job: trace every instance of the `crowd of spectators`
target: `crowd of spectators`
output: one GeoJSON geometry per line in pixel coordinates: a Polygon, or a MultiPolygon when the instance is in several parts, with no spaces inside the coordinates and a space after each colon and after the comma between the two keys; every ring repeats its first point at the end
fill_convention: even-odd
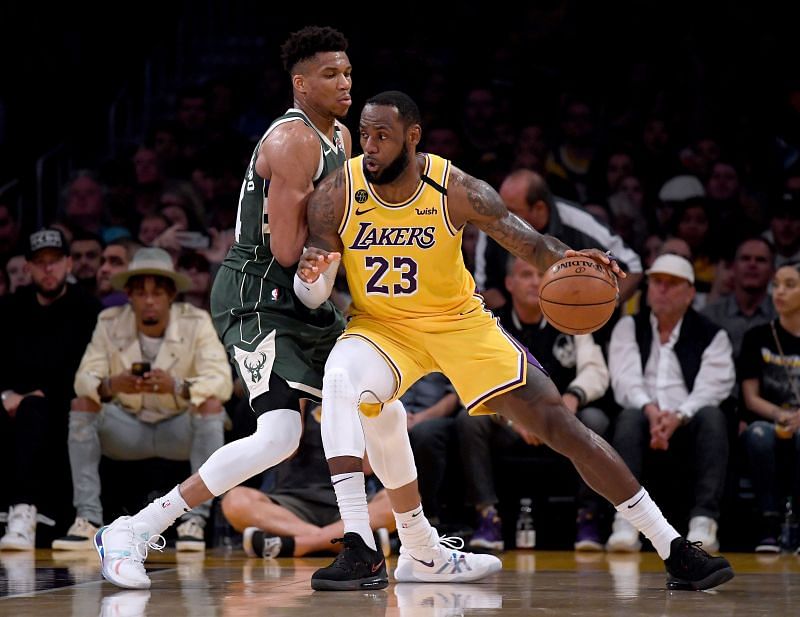
{"type": "MultiPolygon", "coordinates": [[[[779,526],[787,497],[800,499],[800,395],[794,381],[800,380],[800,285],[797,265],[800,252],[800,85],[788,84],[773,101],[779,112],[759,133],[759,110],[736,108],[714,118],[712,93],[692,99],[705,113],[692,114],[675,99],[683,90],[671,83],[658,90],[644,68],[630,63],[630,76],[615,76],[619,92],[609,94],[565,84],[557,91],[540,90],[533,105],[511,70],[524,65],[513,40],[484,57],[488,79],[472,80],[441,50],[423,58],[425,80],[397,73],[397,83],[418,100],[424,115],[422,150],[440,154],[497,188],[509,209],[543,233],[554,234],[575,248],[596,246],[613,251],[631,275],[622,283],[620,312],[595,335],[567,336],[550,327],[537,308],[539,273],[469,226],[464,231],[464,259],[492,311],[546,366],[573,413],[616,446],[635,473],[647,485],[650,467],[690,461],[681,483],[692,495],[682,525],[715,551],[728,490],[739,496],[739,477],[751,480],[760,527],[753,545],[762,551],[780,550],[779,526]]],[[[0,326],[3,330],[1,436],[8,469],[26,469],[0,490],[0,506],[10,511],[0,550],[33,546],[36,521],[54,521],[61,548],[84,542],[104,519],[95,467],[100,454],[125,458],[168,455],[162,450],[125,452],[102,436],[115,420],[134,420],[150,431],[185,413],[180,450],[196,467],[222,440],[223,405],[230,399],[230,367],[221,352],[217,360],[218,388],[202,389],[202,366],[168,370],[173,390],[158,396],[134,390],[130,364],[150,358],[157,367],[173,333],[136,333],[136,295],[162,294],[171,325],[184,318],[205,324],[210,284],[233,238],[240,183],[256,138],[287,105],[264,101],[263,123],[254,134],[252,113],[242,81],[232,78],[189,84],[174,94],[172,107],[120,156],[98,158],[70,176],[45,230],[32,229],[8,193],[0,197],[0,326]],[[126,286],[131,270],[146,257],[164,259],[161,275],[126,286]],[[190,435],[213,432],[196,453],[190,435]],[[100,350],[125,345],[135,351],[119,357],[100,350]],[[91,439],[91,456],[79,450],[91,439]]],[[[499,418],[467,418],[447,381],[433,376],[408,393],[409,428],[417,459],[424,505],[433,518],[459,517],[475,530],[471,546],[502,551],[509,522],[500,518],[493,464],[509,448],[534,452],[540,440],[499,418]],[[442,502],[449,482],[466,482],[467,509],[442,502]]],[[[620,521],[605,520],[611,511],[581,482],[575,494],[576,549],[639,551],[639,537],[620,521]]],[[[373,76],[355,84],[361,100],[386,83],[391,56],[375,53],[370,60],[373,76]]],[[[317,536],[331,519],[275,529],[277,536],[317,536]]],[[[187,516],[186,540],[202,541],[208,508],[187,516]]],[[[238,530],[254,523],[236,514],[238,494],[228,497],[226,512],[238,530]]],[[[536,494],[536,474],[515,479],[523,493],[536,494]]],[[[340,280],[334,298],[346,312],[349,296],[340,280]]],[[[363,47],[352,52],[353,64],[366,63],[363,47]]],[[[265,79],[289,79],[265,70],[265,79]]],[[[547,72],[536,65],[530,79],[547,72]]]]}

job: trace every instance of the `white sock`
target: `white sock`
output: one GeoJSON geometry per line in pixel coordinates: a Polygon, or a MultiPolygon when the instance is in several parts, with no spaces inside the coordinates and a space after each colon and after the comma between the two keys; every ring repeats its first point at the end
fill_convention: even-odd
{"type": "Polygon", "coordinates": [[[363,472],[352,472],[330,476],[335,491],[345,533],[350,532],[357,533],[372,550],[377,550],[375,540],[370,525],[366,497],[364,476],[363,472]]]}
{"type": "Polygon", "coordinates": [[[646,490],[642,487],[633,497],[616,506],[617,512],[625,519],[645,535],[652,543],[662,560],[669,558],[671,541],[681,536],[665,518],[657,505],[651,498],[646,490]]]}
{"type": "Polygon", "coordinates": [[[408,512],[400,513],[393,511],[397,527],[398,535],[402,545],[408,549],[432,548],[431,543],[432,533],[433,529],[423,511],[422,504],[416,508],[408,512]]]}
{"type": "Polygon", "coordinates": [[[138,522],[145,523],[148,529],[151,534],[162,534],[169,526],[173,524],[178,517],[191,510],[181,495],[179,490],[179,486],[176,485],[170,492],[163,496],[156,499],[132,517],[132,522],[138,522]]]}

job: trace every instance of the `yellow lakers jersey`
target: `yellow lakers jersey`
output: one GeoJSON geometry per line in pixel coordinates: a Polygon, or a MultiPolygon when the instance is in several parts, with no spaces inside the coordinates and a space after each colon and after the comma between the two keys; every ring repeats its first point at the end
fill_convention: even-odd
{"type": "Polygon", "coordinates": [[[351,313],[355,315],[367,314],[379,319],[393,320],[454,315],[460,313],[473,298],[476,284],[464,264],[461,252],[462,230],[454,227],[449,217],[447,202],[447,185],[449,180],[450,162],[438,156],[427,154],[423,177],[413,194],[401,203],[389,203],[382,200],[364,177],[361,156],[351,159],[345,164],[346,186],[346,206],[339,230],[344,248],[342,260],[352,298],[351,313]]]}

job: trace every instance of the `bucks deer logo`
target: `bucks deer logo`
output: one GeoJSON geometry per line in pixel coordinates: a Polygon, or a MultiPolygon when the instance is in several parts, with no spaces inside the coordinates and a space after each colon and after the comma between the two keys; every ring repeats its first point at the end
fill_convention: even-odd
{"type": "Polygon", "coordinates": [[[259,352],[260,359],[252,365],[249,363],[247,358],[244,359],[243,364],[246,369],[250,372],[251,380],[253,383],[257,383],[262,379],[261,370],[264,366],[266,362],[267,357],[263,352],[259,352]]]}

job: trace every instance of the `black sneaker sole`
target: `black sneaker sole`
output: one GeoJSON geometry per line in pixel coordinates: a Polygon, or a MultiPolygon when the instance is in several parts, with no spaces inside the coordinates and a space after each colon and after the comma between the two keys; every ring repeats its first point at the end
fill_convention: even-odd
{"type": "Polygon", "coordinates": [[[694,591],[711,589],[731,580],[734,576],[733,568],[729,566],[711,573],[706,577],[698,581],[688,581],[670,576],[667,577],[667,590],[685,590],[694,591]]]}
{"type": "Polygon", "coordinates": [[[388,585],[388,577],[384,575],[352,580],[311,579],[311,588],[318,591],[345,591],[374,590],[385,589],[388,585]]]}

